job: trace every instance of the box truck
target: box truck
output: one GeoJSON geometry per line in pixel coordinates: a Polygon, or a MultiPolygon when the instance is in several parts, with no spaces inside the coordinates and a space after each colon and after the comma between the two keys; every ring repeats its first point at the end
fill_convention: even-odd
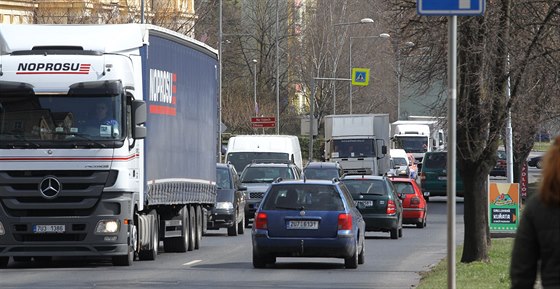
{"type": "Polygon", "coordinates": [[[201,242],[204,210],[215,204],[216,188],[215,150],[217,139],[218,56],[215,49],[179,34],[156,26],[139,24],[118,24],[114,25],[0,25],[0,267],[6,267],[11,257],[21,260],[49,260],[54,256],[91,256],[111,258],[114,265],[129,266],[134,259],[154,260],[161,240],[165,251],[182,252],[197,249],[201,242]],[[96,119],[102,111],[105,119],[96,119]]]}
{"type": "Polygon", "coordinates": [[[325,160],[332,162],[339,162],[346,174],[355,174],[384,175],[390,170],[390,157],[387,150],[389,143],[389,114],[353,114],[351,115],[331,115],[325,116],[325,160]]]}

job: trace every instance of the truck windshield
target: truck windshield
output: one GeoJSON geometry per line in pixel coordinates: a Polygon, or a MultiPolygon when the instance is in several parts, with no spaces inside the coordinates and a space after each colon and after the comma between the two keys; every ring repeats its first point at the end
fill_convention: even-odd
{"type": "Polygon", "coordinates": [[[288,153],[263,152],[227,152],[227,162],[230,162],[235,168],[238,172],[242,172],[245,167],[249,164],[253,162],[253,160],[268,161],[277,160],[283,163],[290,160],[288,153]]]}
{"type": "Polygon", "coordinates": [[[395,149],[404,149],[408,153],[423,153],[427,151],[428,147],[428,138],[424,136],[416,137],[411,137],[395,136],[395,149]]]}
{"type": "Polygon", "coordinates": [[[331,156],[341,158],[354,158],[375,157],[376,155],[375,147],[373,139],[343,139],[341,140],[333,140],[332,145],[332,152],[331,156]]]}
{"type": "Polygon", "coordinates": [[[22,95],[14,94],[0,95],[0,143],[13,147],[28,146],[35,147],[65,147],[88,146],[103,147],[116,145],[115,140],[123,140],[123,126],[122,95],[74,96],[55,94],[26,94],[22,95]]]}

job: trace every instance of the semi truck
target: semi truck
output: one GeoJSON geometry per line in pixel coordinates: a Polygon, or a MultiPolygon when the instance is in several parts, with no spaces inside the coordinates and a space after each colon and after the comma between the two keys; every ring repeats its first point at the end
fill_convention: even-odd
{"type": "Polygon", "coordinates": [[[351,114],[349,115],[331,115],[325,116],[325,160],[332,162],[339,162],[346,174],[384,175],[390,170],[390,157],[386,147],[389,145],[389,114],[351,114]]]}
{"type": "Polygon", "coordinates": [[[396,149],[403,149],[408,153],[412,153],[415,158],[418,162],[421,162],[425,153],[431,151],[440,151],[446,149],[445,140],[445,134],[441,125],[441,121],[430,117],[412,117],[412,119],[406,120],[399,120],[391,123],[391,148],[396,149]]]}
{"type": "Polygon", "coordinates": [[[216,157],[217,133],[218,57],[216,50],[198,41],[157,26],[141,24],[116,24],[112,25],[0,25],[0,267],[6,267],[10,259],[29,261],[48,261],[57,256],[90,256],[110,259],[114,265],[129,266],[135,260],[155,260],[161,240],[165,252],[182,252],[198,249],[202,238],[204,210],[213,207],[216,197],[216,157]],[[104,107],[107,119],[99,121],[96,117],[104,107]]]}

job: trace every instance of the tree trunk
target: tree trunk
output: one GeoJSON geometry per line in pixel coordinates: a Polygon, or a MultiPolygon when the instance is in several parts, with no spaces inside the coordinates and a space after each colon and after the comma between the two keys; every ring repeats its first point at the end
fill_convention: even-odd
{"type": "Polygon", "coordinates": [[[488,199],[488,171],[475,166],[471,166],[462,176],[465,194],[464,197],[464,222],[465,226],[464,235],[464,248],[461,262],[467,263],[475,261],[488,261],[488,248],[490,244],[490,238],[488,222],[488,211],[487,207],[488,199]]]}

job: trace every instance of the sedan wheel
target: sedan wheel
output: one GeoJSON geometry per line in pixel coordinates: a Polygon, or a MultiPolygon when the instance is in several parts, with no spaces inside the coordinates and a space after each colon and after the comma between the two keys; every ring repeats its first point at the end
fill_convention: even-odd
{"type": "Polygon", "coordinates": [[[358,246],[358,241],[356,240],[354,253],[353,256],[349,257],[350,258],[345,258],[345,268],[348,269],[356,269],[358,266],[359,261],[358,246]]]}

